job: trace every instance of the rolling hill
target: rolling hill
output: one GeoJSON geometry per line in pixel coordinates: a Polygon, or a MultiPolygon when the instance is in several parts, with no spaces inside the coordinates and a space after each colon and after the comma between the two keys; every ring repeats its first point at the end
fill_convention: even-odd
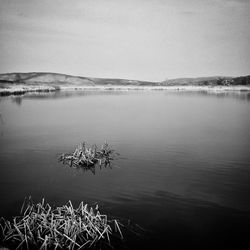
{"type": "Polygon", "coordinates": [[[123,79],[101,78],[84,77],[80,76],[74,76],[63,74],[43,72],[32,72],[30,73],[12,73],[0,74],[0,95],[21,94],[28,92],[35,92],[54,91],[62,89],[74,89],[89,88],[87,89],[95,88],[120,88],[118,87],[139,88],[147,87],[154,88],[154,87],[161,88],[176,86],[174,87],[189,86],[212,86],[210,87],[219,86],[235,86],[237,85],[250,86],[250,75],[238,77],[224,77],[216,76],[210,77],[188,78],[167,79],[167,80],[160,82],[156,82],[133,80],[123,79]]]}

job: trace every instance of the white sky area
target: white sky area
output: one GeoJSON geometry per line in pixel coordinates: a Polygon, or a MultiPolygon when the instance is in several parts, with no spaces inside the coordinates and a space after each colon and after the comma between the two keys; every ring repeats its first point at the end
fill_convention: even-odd
{"type": "Polygon", "coordinates": [[[91,0],[0,0],[0,72],[53,72],[84,76],[135,79],[141,80],[160,81],[169,78],[220,75],[235,76],[250,74],[250,0],[91,0]]]}

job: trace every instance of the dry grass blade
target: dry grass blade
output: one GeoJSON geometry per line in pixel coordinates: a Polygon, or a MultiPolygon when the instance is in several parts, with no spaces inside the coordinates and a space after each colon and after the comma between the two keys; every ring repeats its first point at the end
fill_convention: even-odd
{"type": "Polygon", "coordinates": [[[123,238],[123,236],[118,223],[117,220],[114,220],[115,224],[115,227],[119,232],[122,238],[123,238]]]}

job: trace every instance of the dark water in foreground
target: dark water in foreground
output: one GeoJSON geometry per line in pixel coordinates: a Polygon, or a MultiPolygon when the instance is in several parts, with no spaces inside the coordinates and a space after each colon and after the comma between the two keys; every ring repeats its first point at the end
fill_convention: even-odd
{"type": "Polygon", "coordinates": [[[249,94],[216,94],[158,91],[160,92],[81,92],[76,95],[66,94],[55,94],[36,96],[0,98],[1,121],[0,152],[0,215],[7,217],[18,214],[20,207],[25,196],[30,195],[38,202],[44,197],[50,204],[62,205],[70,199],[76,205],[81,201],[91,204],[98,202],[102,212],[139,224],[146,231],[140,231],[140,235],[128,234],[123,244],[130,249],[172,249],[192,247],[190,249],[245,249],[250,246],[250,103],[249,94]],[[67,168],[56,160],[61,153],[73,151],[75,146],[84,139],[90,144],[102,144],[106,139],[120,155],[113,163],[112,168],[96,168],[96,172],[82,172],[67,168]]]}

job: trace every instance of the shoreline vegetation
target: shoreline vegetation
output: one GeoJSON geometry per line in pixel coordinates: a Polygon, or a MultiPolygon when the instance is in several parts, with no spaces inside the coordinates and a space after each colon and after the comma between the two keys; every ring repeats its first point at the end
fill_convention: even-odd
{"type": "Polygon", "coordinates": [[[250,75],[239,77],[211,77],[189,78],[170,79],[160,82],[152,82],[132,80],[120,79],[89,78],[85,77],[74,76],[52,73],[37,73],[18,73],[0,74],[0,96],[17,95],[22,95],[26,93],[31,93],[65,91],[118,91],[141,90],[160,90],[183,91],[210,91],[214,92],[229,91],[250,91],[250,75]]]}
{"type": "Polygon", "coordinates": [[[4,249],[40,249],[86,249],[99,247],[101,249],[113,249],[112,243],[114,242],[123,240],[123,235],[120,226],[123,226],[117,219],[109,219],[106,214],[101,214],[97,205],[93,208],[82,202],[80,203],[78,208],[74,208],[71,201],[60,207],[53,207],[47,203],[42,198],[42,202],[35,204],[30,197],[25,199],[21,210],[21,215],[14,217],[11,221],[1,218],[0,223],[1,244],[6,247],[9,247],[4,249]]]}

